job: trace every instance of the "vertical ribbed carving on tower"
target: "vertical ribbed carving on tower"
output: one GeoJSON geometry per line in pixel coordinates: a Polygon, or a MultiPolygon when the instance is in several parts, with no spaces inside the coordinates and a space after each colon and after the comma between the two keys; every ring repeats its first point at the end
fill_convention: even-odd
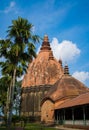
{"type": "Polygon", "coordinates": [[[52,85],[63,75],[62,61],[61,63],[54,58],[47,35],[45,35],[43,41],[42,45],[39,52],[37,56],[28,66],[27,72],[24,77],[22,84],[22,94],[21,113],[22,115],[26,115],[30,117],[35,117],[35,119],[40,119],[40,103],[42,99],[52,85]],[[24,94],[30,96],[23,97],[24,94]],[[22,110],[27,109],[24,111],[22,110]],[[25,101],[26,100],[28,101],[25,101]]]}

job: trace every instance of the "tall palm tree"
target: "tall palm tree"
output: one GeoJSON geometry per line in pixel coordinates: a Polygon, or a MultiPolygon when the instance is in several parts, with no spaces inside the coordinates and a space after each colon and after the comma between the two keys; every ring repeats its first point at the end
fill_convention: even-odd
{"type": "MultiPolygon", "coordinates": [[[[4,77],[2,78],[6,80],[4,81],[5,80],[1,80],[1,82],[3,86],[2,85],[3,89],[7,87],[6,91],[7,89],[7,100],[6,104],[3,105],[5,105],[7,109],[7,114],[8,122],[9,124],[9,120],[10,121],[12,116],[11,109],[13,105],[14,90],[13,89],[15,88],[12,87],[13,83],[12,85],[13,79],[13,70],[16,69],[16,73],[17,72],[15,76],[17,76],[15,77],[15,81],[17,84],[17,81],[16,77],[20,77],[22,75],[23,75],[24,70],[26,70],[26,66],[23,66],[19,65],[15,66],[15,64],[14,64],[9,60],[11,59],[6,59],[5,62],[0,62],[0,63],[2,70],[2,75],[8,74],[7,75],[9,79],[8,80],[4,77]]],[[[4,93],[1,95],[3,96],[4,93]]],[[[5,94],[6,92],[4,90],[5,94]]]]}
{"type": "Polygon", "coordinates": [[[0,41],[1,45],[0,48],[0,52],[1,56],[4,56],[6,60],[4,66],[2,63],[4,70],[3,72],[8,73],[9,71],[9,75],[10,74],[12,78],[11,83],[11,96],[10,94],[11,101],[11,105],[10,109],[11,107],[9,114],[9,118],[8,118],[11,124],[12,107],[12,103],[13,101],[14,91],[15,83],[17,75],[20,76],[24,70],[26,70],[27,63],[33,59],[33,57],[36,57],[35,48],[35,43],[38,42],[39,42],[39,36],[35,35],[33,35],[32,30],[33,26],[32,24],[28,22],[29,21],[20,17],[17,18],[19,19],[12,21],[12,25],[8,27],[7,36],[8,39],[6,40],[2,40],[0,41]],[[18,71],[19,70],[21,71],[18,71]]]}

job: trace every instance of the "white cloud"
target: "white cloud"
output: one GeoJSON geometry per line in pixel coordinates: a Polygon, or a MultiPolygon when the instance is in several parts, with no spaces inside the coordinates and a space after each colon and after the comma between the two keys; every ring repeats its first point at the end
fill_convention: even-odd
{"type": "Polygon", "coordinates": [[[89,80],[89,72],[80,71],[82,72],[77,71],[75,72],[74,72],[72,76],[84,83],[88,80],[89,80]]]}
{"type": "Polygon", "coordinates": [[[23,80],[24,76],[23,74],[21,77],[17,77],[17,81],[19,81],[23,80]]]}
{"type": "Polygon", "coordinates": [[[10,6],[11,8],[14,7],[16,3],[13,1],[10,3],[10,6]]]}
{"type": "Polygon", "coordinates": [[[14,11],[14,13],[18,13],[16,7],[15,9],[16,3],[13,1],[12,0],[9,4],[9,6],[7,6],[4,10],[0,10],[0,13],[6,13],[6,14],[12,11],[14,11]]]}
{"type": "Polygon", "coordinates": [[[8,13],[9,12],[15,7],[16,3],[13,1],[11,1],[9,5],[4,11],[4,13],[8,13]]]}
{"type": "Polygon", "coordinates": [[[60,59],[61,58],[63,62],[68,62],[72,60],[74,60],[74,58],[75,58],[79,55],[81,51],[80,50],[77,46],[76,44],[71,41],[65,40],[60,43],[58,42],[57,38],[53,38],[52,43],[51,41],[51,46],[55,57],[58,59],[60,59]]]}

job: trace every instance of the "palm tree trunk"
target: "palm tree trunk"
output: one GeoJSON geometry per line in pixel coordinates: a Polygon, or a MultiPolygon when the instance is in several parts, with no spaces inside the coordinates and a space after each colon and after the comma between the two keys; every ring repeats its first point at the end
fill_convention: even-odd
{"type": "Polygon", "coordinates": [[[13,105],[14,93],[15,83],[16,73],[16,69],[15,67],[13,74],[12,85],[10,91],[11,89],[10,98],[10,102],[9,106],[8,119],[7,118],[8,125],[7,123],[8,127],[8,130],[12,129],[11,128],[12,118],[12,113],[13,105]]]}
{"type": "Polygon", "coordinates": [[[7,93],[7,101],[6,105],[7,109],[7,127],[8,125],[8,121],[9,123],[8,119],[9,121],[9,115],[10,107],[11,97],[11,93],[12,83],[12,79],[9,87],[8,86],[7,93]]]}

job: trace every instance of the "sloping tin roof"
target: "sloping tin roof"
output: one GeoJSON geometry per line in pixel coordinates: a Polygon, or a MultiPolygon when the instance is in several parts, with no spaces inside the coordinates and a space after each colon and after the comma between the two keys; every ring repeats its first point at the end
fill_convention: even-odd
{"type": "Polygon", "coordinates": [[[87,104],[89,104],[89,92],[82,94],[72,99],[70,99],[60,105],[56,108],[54,109],[59,109],[71,107],[76,106],[87,104]]]}
{"type": "Polygon", "coordinates": [[[70,75],[69,74],[67,66],[64,71],[64,75],[52,86],[54,87],[51,87],[47,94],[45,98],[49,97],[50,98],[54,101],[57,101],[63,98],[64,99],[74,98],[75,97],[79,95],[88,91],[89,89],[82,83],[81,82],[70,75]]]}

